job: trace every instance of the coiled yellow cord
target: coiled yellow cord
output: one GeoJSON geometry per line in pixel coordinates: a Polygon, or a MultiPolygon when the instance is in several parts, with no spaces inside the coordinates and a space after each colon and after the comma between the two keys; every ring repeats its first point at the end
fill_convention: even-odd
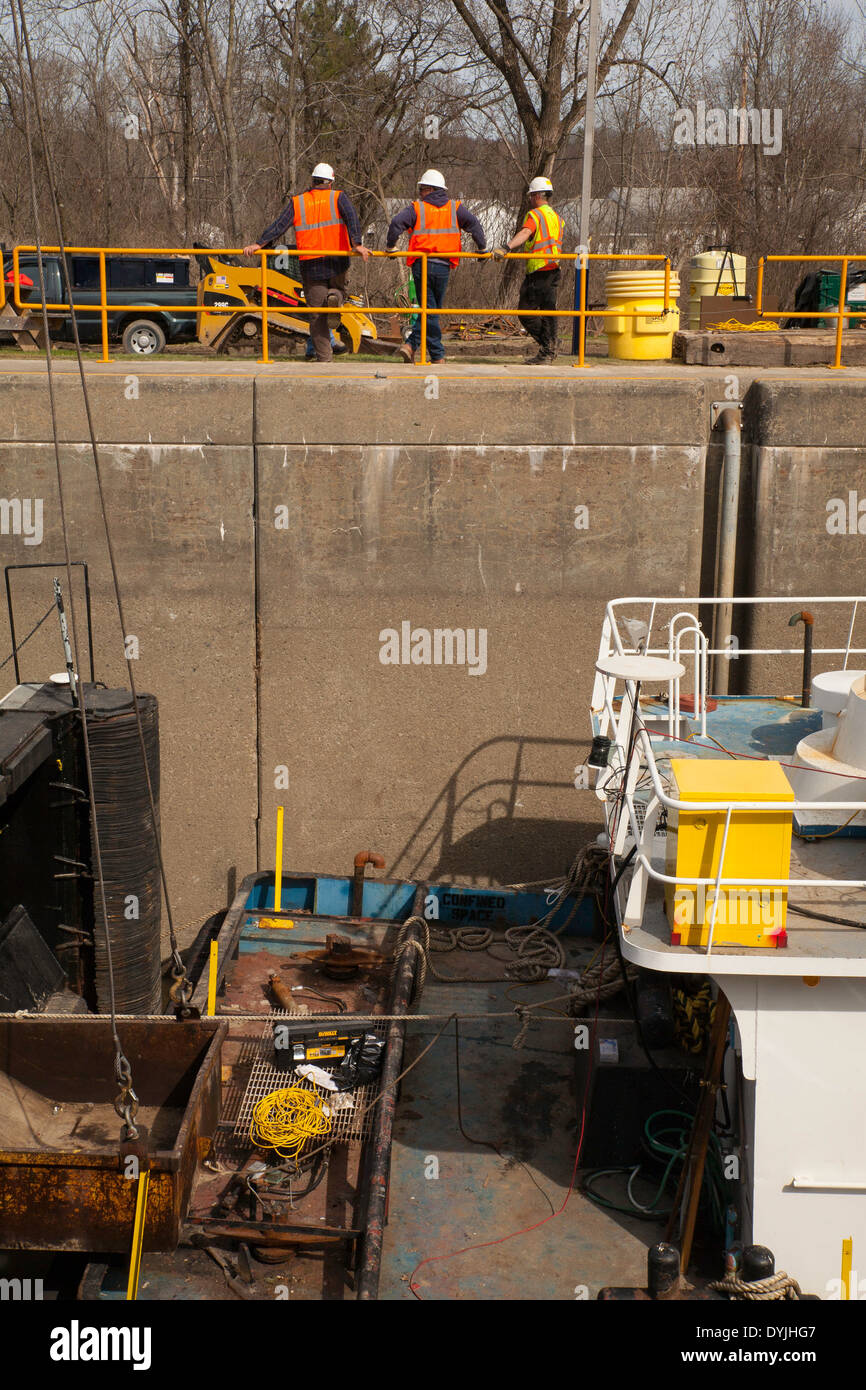
{"type": "Polygon", "coordinates": [[[318,1092],[299,1087],[294,1087],[272,1092],[257,1102],[254,1108],[250,1129],[250,1138],[254,1144],[272,1148],[284,1158],[296,1160],[307,1140],[329,1133],[332,1126],[330,1115],[325,1112],[322,1098],[318,1092]]]}
{"type": "Polygon", "coordinates": [[[745,324],[734,318],[706,326],[712,331],[777,331],[781,325],[763,319],[759,319],[751,323],[745,324]]]}

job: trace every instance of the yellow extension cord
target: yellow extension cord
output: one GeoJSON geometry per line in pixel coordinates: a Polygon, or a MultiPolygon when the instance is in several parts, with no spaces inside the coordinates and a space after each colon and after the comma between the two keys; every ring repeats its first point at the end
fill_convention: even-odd
{"type": "Polygon", "coordinates": [[[269,1093],[255,1104],[250,1127],[250,1137],[254,1144],[271,1148],[286,1159],[297,1159],[307,1140],[330,1133],[332,1121],[323,1104],[323,1098],[318,1092],[299,1087],[293,1087],[269,1093]]]}
{"type": "Polygon", "coordinates": [[[744,324],[734,318],[730,319],[708,326],[711,331],[778,331],[780,325],[764,320],[757,320],[750,324],[744,324]]]}

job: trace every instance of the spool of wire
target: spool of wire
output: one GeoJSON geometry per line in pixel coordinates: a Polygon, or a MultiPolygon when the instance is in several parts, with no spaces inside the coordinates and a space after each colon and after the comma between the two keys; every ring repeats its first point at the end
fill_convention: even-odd
{"type": "MultiPolygon", "coordinates": [[[[159,864],[134,708],[128,691],[87,690],[87,718],[95,799],[100,839],[116,1008],[119,1013],[154,1014],[161,1012],[161,890],[159,864]]],[[[153,695],[141,692],[137,700],[158,821],[159,806],[159,734],[157,701],[153,695]]],[[[99,899],[94,897],[94,981],[98,1012],[107,1012],[111,995],[104,927],[99,899]]]]}
{"type": "Polygon", "coordinates": [[[270,1093],[257,1102],[254,1108],[250,1128],[250,1138],[255,1145],[274,1149],[281,1156],[288,1159],[297,1159],[308,1140],[327,1135],[332,1127],[332,1120],[325,1107],[323,1098],[317,1091],[299,1087],[292,1087],[270,1093]]]}

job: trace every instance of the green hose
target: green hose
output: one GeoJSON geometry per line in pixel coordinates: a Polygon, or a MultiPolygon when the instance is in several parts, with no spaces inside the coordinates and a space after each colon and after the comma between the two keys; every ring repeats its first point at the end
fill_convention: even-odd
{"type": "MultiPolygon", "coordinates": [[[[594,1190],[593,1185],[599,1178],[625,1173],[630,1174],[629,1188],[641,1165],[592,1170],[583,1180],[582,1189],[593,1202],[603,1208],[646,1220],[665,1220],[670,1213],[656,1210],[677,1164],[685,1160],[690,1132],[694,1118],[686,1112],[677,1110],[659,1110],[651,1114],[645,1122],[643,1140],[645,1148],[652,1159],[664,1164],[664,1170],[654,1197],[646,1206],[637,1205],[630,1197],[626,1207],[603,1197],[594,1190]],[[664,1118],[676,1121],[656,1127],[656,1122],[664,1118]]],[[[713,1219],[717,1229],[723,1231],[725,1226],[725,1181],[721,1150],[717,1136],[711,1133],[705,1164],[704,1179],[713,1219]]]]}

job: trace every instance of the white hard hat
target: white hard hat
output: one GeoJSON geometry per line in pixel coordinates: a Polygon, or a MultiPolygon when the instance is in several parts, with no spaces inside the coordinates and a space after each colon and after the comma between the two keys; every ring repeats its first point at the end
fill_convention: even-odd
{"type": "Polygon", "coordinates": [[[312,172],[312,177],[330,180],[333,180],[335,177],[333,168],[328,163],[318,163],[312,172]]]}
{"type": "Polygon", "coordinates": [[[427,169],[418,181],[419,186],[427,186],[445,189],[446,185],[444,177],[437,169],[427,169]]]}
{"type": "Polygon", "coordinates": [[[528,192],[531,194],[542,192],[553,192],[553,186],[550,180],[545,177],[536,177],[529,183],[528,192]]]}

